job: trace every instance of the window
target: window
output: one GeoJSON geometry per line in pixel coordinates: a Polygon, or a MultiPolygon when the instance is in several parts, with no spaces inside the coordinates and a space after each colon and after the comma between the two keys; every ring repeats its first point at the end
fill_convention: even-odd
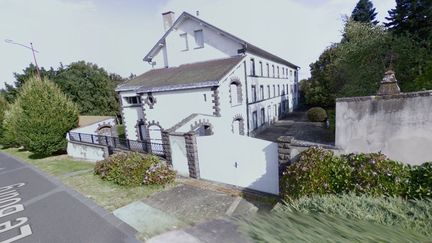
{"type": "Polygon", "coordinates": [[[252,90],[252,102],[256,102],[257,101],[256,86],[254,85],[253,84],[251,88],[252,90]]]}
{"type": "Polygon", "coordinates": [[[252,114],[252,122],[253,130],[257,129],[258,127],[257,112],[258,111],[254,111],[252,114]]]}
{"type": "Polygon", "coordinates": [[[241,86],[240,82],[236,81],[233,81],[230,85],[231,105],[236,105],[241,104],[242,100],[242,93],[241,86]]]}
{"type": "Polygon", "coordinates": [[[181,50],[184,51],[188,51],[189,49],[187,35],[187,33],[184,33],[180,34],[180,36],[183,40],[184,38],[184,49],[181,50]]]}
{"type": "Polygon", "coordinates": [[[277,77],[280,78],[280,70],[278,65],[277,68],[277,77]]]}
{"type": "Polygon", "coordinates": [[[274,84],[273,86],[273,97],[277,96],[276,95],[276,89],[274,84]]]}
{"type": "Polygon", "coordinates": [[[270,77],[270,70],[268,62],[266,65],[267,69],[267,77],[270,77]]]}
{"type": "Polygon", "coordinates": [[[252,57],[250,60],[250,74],[251,76],[255,76],[255,61],[252,57]]]}
{"type": "Polygon", "coordinates": [[[124,98],[127,103],[127,104],[132,105],[137,104],[141,104],[141,97],[139,96],[135,96],[131,97],[126,97],[124,98]]]}
{"type": "Polygon", "coordinates": [[[204,99],[205,103],[207,101],[207,97],[206,94],[203,94],[204,99]]]}
{"type": "Polygon", "coordinates": [[[263,108],[261,108],[261,112],[260,116],[261,120],[261,125],[264,125],[265,121],[265,109],[263,108]]]}
{"type": "Polygon", "coordinates": [[[282,68],[282,77],[285,77],[285,68],[282,68]]]}
{"type": "Polygon", "coordinates": [[[270,85],[267,85],[268,97],[269,99],[271,96],[270,85]]]}
{"type": "Polygon", "coordinates": [[[273,73],[272,77],[275,77],[275,67],[276,66],[272,65],[272,75],[273,73]]]}
{"type": "Polygon", "coordinates": [[[280,94],[280,85],[278,85],[278,97],[280,94]]]}
{"type": "Polygon", "coordinates": [[[294,75],[293,74],[292,70],[290,70],[290,76],[294,75]]]}
{"type": "Polygon", "coordinates": [[[260,99],[263,100],[264,100],[265,96],[264,98],[264,89],[263,85],[260,85],[260,99]]]}
{"type": "Polygon", "coordinates": [[[260,76],[264,76],[263,69],[263,65],[262,61],[259,62],[260,68],[260,76]]]}
{"type": "Polygon", "coordinates": [[[202,48],[204,47],[204,43],[203,30],[195,30],[194,32],[195,42],[196,48],[202,48]]]}
{"type": "Polygon", "coordinates": [[[293,87],[294,86],[290,85],[290,93],[293,94],[293,87]]]}

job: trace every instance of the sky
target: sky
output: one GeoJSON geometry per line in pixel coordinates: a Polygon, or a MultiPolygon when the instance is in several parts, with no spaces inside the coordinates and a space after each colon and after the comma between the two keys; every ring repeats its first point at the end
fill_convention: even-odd
{"type": "MultiPolygon", "coordinates": [[[[19,73],[34,60],[30,50],[18,45],[6,43],[6,39],[29,46],[31,41],[37,51],[36,56],[39,66],[56,68],[61,64],[66,65],[72,62],[82,60],[95,63],[109,72],[117,73],[125,77],[132,73],[138,75],[150,69],[150,65],[142,60],[147,53],[163,34],[162,12],[175,11],[177,17],[184,11],[194,14],[199,10],[199,17],[208,22],[255,45],[301,67],[300,79],[310,77],[309,64],[315,61],[326,47],[340,40],[343,27],[342,16],[351,14],[357,0],[304,0],[300,1],[290,0],[0,0],[0,88],[4,87],[4,82],[12,84],[14,80],[13,72],[19,73]]],[[[384,22],[388,10],[395,7],[395,0],[373,0],[378,13],[377,19],[384,22]]]]}

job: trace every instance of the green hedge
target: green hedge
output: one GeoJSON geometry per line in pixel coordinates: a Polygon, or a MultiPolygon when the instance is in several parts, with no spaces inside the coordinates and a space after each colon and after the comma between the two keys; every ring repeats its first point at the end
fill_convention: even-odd
{"type": "Polygon", "coordinates": [[[331,195],[306,197],[293,201],[289,204],[276,206],[274,210],[268,214],[258,214],[254,217],[242,218],[238,221],[241,231],[250,237],[253,242],[376,242],[429,242],[432,234],[432,202],[428,200],[407,201],[399,198],[360,196],[350,195],[339,196],[331,195]]]}
{"type": "Polygon", "coordinates": [[[389,159],[384,155],[379,153],[363,154],[352,154],[339,156],[335,156],[333,152],[320,148],[313,147],[301,153],[299,161],[289,166],[283,174],[281,181],[281,195],[286,200],[317,194],[321,195],[326,194],[341,194],[351,192],[359,194],[398,196],[413,198],[431,197],[432,193],[432,167],[430,163],[426,163],[421,166],[409,166],[389,159]]]}

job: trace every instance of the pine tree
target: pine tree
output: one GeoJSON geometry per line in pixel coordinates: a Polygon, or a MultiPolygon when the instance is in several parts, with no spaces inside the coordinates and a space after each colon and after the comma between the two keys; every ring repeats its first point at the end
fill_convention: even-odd
{"type": "Polygon", "coordinates": [[[388,10],[389,16],[385,18],[389,21],[384,25],[398,35],[404,34],[408,34],[420,41],[424,41],[428,42],[432,41],[432,0],[396,0],[396,8],[389,11],[388,10]]]}
{"type": "Polygon", "coordinates": [[[359,1],[353,11],[351,17],[354,21],[366,23],[370,23],[376,26],[379,22],[375,19],[377,14],[375,10],[377,10],[373,7],[373,3],[369,0],[359,0],[359,1]]]}

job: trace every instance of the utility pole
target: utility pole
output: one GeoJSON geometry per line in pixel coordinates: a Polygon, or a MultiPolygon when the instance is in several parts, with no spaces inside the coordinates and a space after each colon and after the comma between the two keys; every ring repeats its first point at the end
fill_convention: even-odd
{"type": "Polygon", "coordinates": [[[35,65],[37,73],[38,78],[41,79],[40,71],[38,66],[35,53],[39,53],[38,51],[33,48],[33,44],[31,43],[30,42],[30,47],[13,41],[14,40],[6,39],[5,40],[6,43],[18,45],[26,48],[31,50],[33,55],[35,65]]]}

